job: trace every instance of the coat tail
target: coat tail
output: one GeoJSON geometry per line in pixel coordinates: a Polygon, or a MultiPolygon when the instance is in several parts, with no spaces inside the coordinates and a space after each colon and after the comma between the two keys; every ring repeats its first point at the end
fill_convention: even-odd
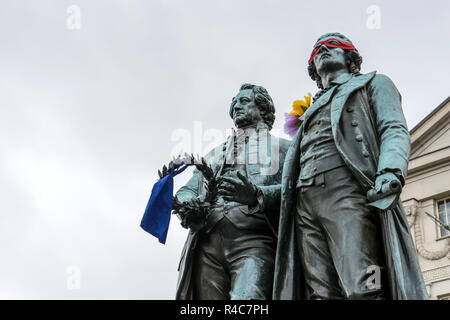
{"type": "Polygon", "coordinates": [[[429,299],[424,282],[418,261],[415,247],[409,231],[409,226],[400,203],[395,209],[381,212],[381,222],[383,237],[383,243],[385,251],[387,272],[389,284],[390,299],[397,300],[425,300],[429,299]]]}

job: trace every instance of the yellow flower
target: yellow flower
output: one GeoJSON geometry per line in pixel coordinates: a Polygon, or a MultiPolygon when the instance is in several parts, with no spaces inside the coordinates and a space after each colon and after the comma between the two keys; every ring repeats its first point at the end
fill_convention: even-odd
{"type": "Polygon", "coordinates": [[[303,115],[306,110],[311,104],[311,93],[308,93],[308,95],[303,97],[306,99],[302,100],[295,100],[293,103],[293,110],[288,114],[291,115],[295,115],[299,117],[303,115]]]}

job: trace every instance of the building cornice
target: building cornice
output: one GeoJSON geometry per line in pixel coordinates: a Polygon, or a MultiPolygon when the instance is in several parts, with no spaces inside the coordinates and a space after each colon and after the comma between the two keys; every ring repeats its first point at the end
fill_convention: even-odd
{"type": "Polygon", "coordinates": [[[415,126],[410,131],[411,136],[413,134],[426,122],[432,117],[447,104],[450,102],[450,96],[449,96],[437,107],[429,114],[423,119],[415,126]]]}

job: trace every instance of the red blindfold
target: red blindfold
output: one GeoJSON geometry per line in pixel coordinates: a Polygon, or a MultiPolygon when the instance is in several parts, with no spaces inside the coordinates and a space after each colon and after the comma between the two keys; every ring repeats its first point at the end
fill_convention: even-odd
{"type": "Polygon", "coordinates": [[[308,64],[311,64],[314,58],[318,53],[320,50],[320,45],[322,44],[328,47],[335,48],[340,48],[348,50],[356,50],[356,49],[353,45],[353,44],[334,38],[330,38],[325,40],[317,42],[315,46],[308,62],[308,64]],[[333,43],[330,43],[330,41],[337,42],[340,44],[333,43]]]}

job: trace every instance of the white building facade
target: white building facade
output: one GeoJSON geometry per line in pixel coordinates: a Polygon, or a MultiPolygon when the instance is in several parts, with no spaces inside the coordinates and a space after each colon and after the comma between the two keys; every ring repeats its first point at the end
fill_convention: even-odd
{"type": "Polygon", "coordinates": [[[431,113],[415,127],[411,131],[411,153],[408,170],[408,175],[401,196],[411,230],[412,235],[418,254],[419,261],[427,289],[431,299],[450,299],[450,232],[445,226],[450,227],[450,96],[431,113]]]}

